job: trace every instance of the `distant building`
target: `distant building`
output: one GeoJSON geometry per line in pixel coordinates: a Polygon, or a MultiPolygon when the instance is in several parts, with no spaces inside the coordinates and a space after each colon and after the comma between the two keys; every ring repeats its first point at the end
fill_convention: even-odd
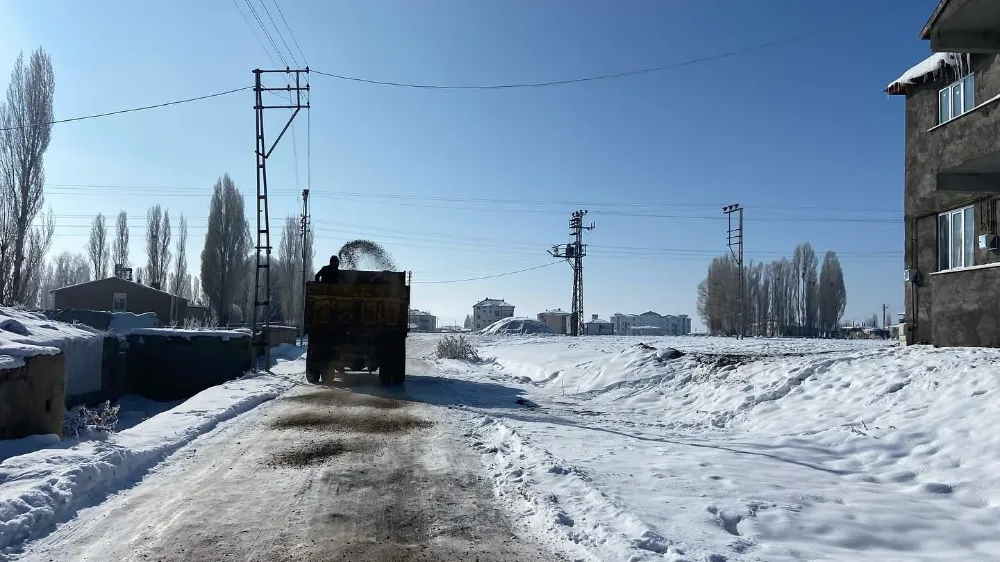
{"type": "Polygon", "coordinates": [[[595,313],[590,320],[584,324],[584,335],[614,335],[614,324],[608,320],[600,319],[595,313]]]}
{"type": "Polygon", "coordinates": [[[691,319],[686,315],[661,315],[652,311],[648,311],[638,315],[616,313],[611,317],[611,322],[614,326],[614,333],[620,335],[670,335],[675,336],[691,334],[691,319]]]}
{"type": "Polygon", "coordinates": [[[537,314],[537,319],[546,324],[557,334],[568,334],[570,331],[570,325],[571,313],[563,311],[559,309],[549,310],[537,314]]]}
{"type": "Polygon", "coordinates": [[[473,305],[473,330],[481,330],[502,319],[514,316],[514,305],[507,303],[502,299],[487,298],[473,305]]]}
{"type": "Polygon", "coordinates": [[[56,309],[76,309],[115,312],[130,312],[138,314],[152,312],[156,314],[162,327],[180,324],[188,317],[188,299],[117,277],[110,277],[55,289],[50,291],[52,307],[56,309]]]}
{"type": "Polygon", "coordinates": [[[432,332],[437,330],[437,318],[428,312],[427,312],[414,309],[409,311],[408,317],[410,326],[414,331],[425,332],[432,332]]]}

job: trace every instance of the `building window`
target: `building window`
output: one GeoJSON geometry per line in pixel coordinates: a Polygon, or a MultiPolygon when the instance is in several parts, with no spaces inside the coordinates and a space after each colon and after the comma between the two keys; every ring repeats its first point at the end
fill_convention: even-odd
{"type": "Polygon", "coordinates": [[[112,312],[125,312],[127,299],[126,293],[114,293],[113,295],[112,312]]]}
{"type": "Polygon", "coordinates": [[[939,215],[938,241],[939,245],[939,270],[942,271],[975,265],[975,231],[974,206],[944,212],[939,215]]]}
{"type": "Polygon", "coordinates": [[[956,118],[965,113],[970,111],[975,107],[974,98],[974,74],[970,74],[962,79],[944,88],[939,91],[939,123],[944,123],[956,118]]]}

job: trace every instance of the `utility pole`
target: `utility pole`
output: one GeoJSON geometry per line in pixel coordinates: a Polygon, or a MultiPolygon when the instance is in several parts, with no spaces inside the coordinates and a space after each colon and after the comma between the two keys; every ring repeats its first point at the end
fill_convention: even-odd
{"type": "Polygon", "coordinates": [[[578,336],[583,333],[585,324],[583,300],[583,258],[586,254],[586,246],[583,242],[583,230],[592,231],[595,227],[594,223],[584,227],[582,221],[588,210],[579,210],[572,213],[570,221],[570,234],[574,239],[573,243],[554,246],[549,252],[553,257],[566,259],[571,266],[574,274],[573,285],[570,336],[578,336]]]}
{"type": "Polygon", "coordinates": [[[743,226],[744,210],[738,203],[723,207],[723,211],[728,220],[727,239],[727,245],[737,263],[737,295],[738,339],[744,339],[746,331],[746,321],[744,313],[744,295],[745,287],[744,264],[744,241],[743,226]],[[734,214],[738,214],[738,220],[734,227],[734,214]]]}
{"type": "Polygon", "coordinates": [[[888,305],[883,303],[882,308],[883,318],[883,322],[882,326],[884,329],[888,329],[887,318],[887,313],[888,305]]]}
{"type": "Polygon", "coordinates": [[[307,257],[310,249],[308,246],[308,233],[310,224],[309,203],[309,195],[310,191],[308,187],[302,191],[302,212],[300,218],[300,225],[302,265],[302,281],[301,285],[302,295],[302,303],[300,331],[300,345],[304,345],[305,341],[305,297],[306,285],[308,278],[307,265],[308,261],[307,257]]]}
{"type": "Polygon", "coordinates": [[[251,364],[256,365],[257,347],[262,347],[266,370],[270,369],[269,337],[270,315],[270,256],[272,248],[270,240],[267,173],[266,168],[267,160],[302,108],[309,109],[310,104],[308,76],[309,68],[299,70],[287,68],[280,70],[268,70],[254,69],[255,82],[254,89],[255,94],[256,138],[256,257],[254,303],[251,324],[251,364]],[[283,128],[269,147],[265,140],[264,127],[264,115],[266,109],[289,109],[294,110],[283,128]],[[267,105],[264,100],[264,92],[283,92],[288,94],[289,101],[280,105],[267,105]],[[266,87],[263,82],[264,75],[283,74],[286,81],[285,87],[266,87]],[[260,338],[255,334],[260,323],[260,338]]]}

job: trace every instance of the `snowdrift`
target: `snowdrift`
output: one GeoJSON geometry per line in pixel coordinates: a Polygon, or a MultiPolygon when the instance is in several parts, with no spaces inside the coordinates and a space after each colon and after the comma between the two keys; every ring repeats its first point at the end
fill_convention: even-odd
{"type": "Polygon", "coordinates": [[[14,308],[0,307],[0,364],[4,368],[13,368],[23,366],[23,358],[39,355],[50,355],[63,352],[65,364],[65,393],[67,398],[100,390],[102,381],[103,335],[96,330],[80,324],[67,324],[47,319],[43,314],[14,308]]]}
{"type": "Polygon", "coordinates": [[[500,320],[483,329],[480,333],[486,335],[518,335],[541,334],[552,334],[553,330],[545,323],[534,319],[509,317],[500,320]]]}
{"type": "Polygon", "coordinates": [[[561,540],[570,556],[582,545],[592,559],[789,560],[995,560],[1000,532],[1000,434],[992,430],[1000,418],[991,397],[1000,392],[1000,350],[910,347],[867,341],[753,340],[738,341],[707,338],[589,338],[573,341],[541,337],[483,341],[483,352],[497,359],[492,365],[454,374],[522,389],[540,407],[520,415],[497,409],[473,415],[469,431],[481,450],[499,496],[508,498],[516,518],[561,540]]]}

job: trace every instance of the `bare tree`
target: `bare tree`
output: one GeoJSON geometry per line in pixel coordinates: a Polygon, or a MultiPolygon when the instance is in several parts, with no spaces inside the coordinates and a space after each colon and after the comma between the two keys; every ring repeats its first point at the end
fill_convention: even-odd
{"type": "Polygon", "coordinates": [[[303,242],[299,228],[299,220],[294,216],[288,216],[285,220],[279,245],[278,258],[276,272],[280,287],[281,301],[281,308],[285,322],[298,326],[301,318],[303,288],[303,242]]]}
{"type": "Polygon", "coordinates": [[[202,289],[220,324],[228,324],[239,289],[252,274],[247,267],[251,246],[250,230],[245,215],[245,206],[242,194],[226,173],[214,185],[204,246],[201,256],[200,276],[202,289]]]}
{"type": "Polygon", "coordinates": [[[799,292],[799,300],[797,304],[798,314],[798,323],[801,335],[810,336],[815,334],[817,311],[817,287],[818,283],[817,268],[818,264],[815,252],[810,244],[806,242],[796,247],[794,260],[798,266],[797,273],[799,292]]]}
{"type": "Polygon", "coordinates": [[[50,143],[53,117],[53,104],[55,81],[50,57],[40,48],[32,53],[25,67],[23,53],[18,56],[12,72],[5,102],[0,104],[0,189],[4,194],[0,199],[3,209],[0,213],[0,221],[5,227],[0,237],[0,296],[3,302],[25,302],[30,273],[26,271],[25,263],[37,249],[32,249],[33,241],[46,242],[45,233],[31,234],[31,224],[43,207],[44,155],[50,143]]]}
{"type": "Polygon", "coordinates": [[[115,268],[119,266],[126,267],[130,266],[129,255],[129,235],[127,213],[123,210],[117,215],[117,228],[116,237],[113,244],[112,255],[112,261],[115,268]]]}
{"type": "Polygon", "coordinates": [[[846,308],[846,288],[844,284],[843,272],[835,252],[829,251],[825,254],[819,278],[818,302],[820,330],[824,335],[829,335],[837,329],[846,308]]]}
{"type": "Polygon", "coordinates": [[[143,284],[144,275],[144,271],[142,267],[137,267],[135,271],[135,282],[138,284],[143,284]]]}
{"type": "Polygon", "coordinates": [[[87,252],[95,279],[102,279],[107,277],[109,250],[108,234],[105,216],[99,212],[93,221],[87,246],[87,252]]]}
{"type": "Polygon", "coordinates": [[[54,289],[86,282],[91,279],[91,273],[89,261],[86,255],[67,252],[63,252],[53,258],[50,283],[54,289]]]}
{"type": "Polygon", "coordinates": [[[147,257],[147,266],[145,270],[148,285],[163,290],[167,290],[167,273],[169,268],[170,256],[169,244],[171,235],[170,230],[169,213],[165,211],[158,204],[150,207],[147,213],[147,231],[146,235],[147,257]]]}
{"type": "Polygon", "coordinates": [[[179,224],[179,231],[176,246],[176,268],[170,286],[170,292],[178,296],[187,297],[187,289],[190,288],[190,280],[187,274],[186,252],[187,230],[187,220],[181,213],[179,224]]]}

